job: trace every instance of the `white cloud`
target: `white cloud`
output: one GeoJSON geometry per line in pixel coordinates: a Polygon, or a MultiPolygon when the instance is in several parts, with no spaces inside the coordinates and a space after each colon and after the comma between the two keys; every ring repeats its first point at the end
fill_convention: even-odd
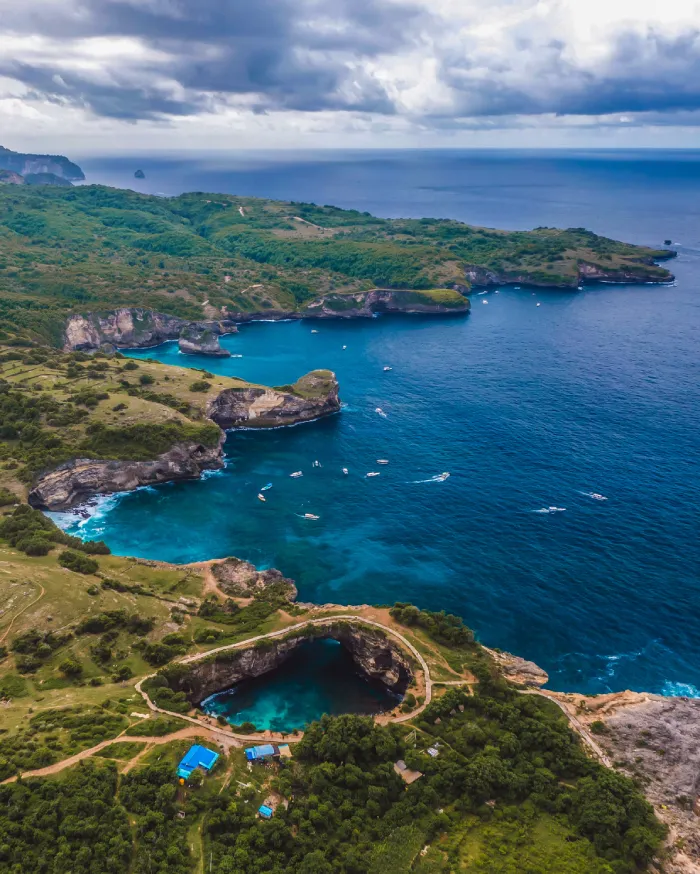
{"type": "Polygon", "coordinates": [[[0,126],[14,136],[2,138],[22,148],[40,121],[42,138],[50,130],[59,144],[75,138],[95,149],[161,144],[176,132],[179,147],[229,146],[232,129],[244,145],[401,145],[500,142],[519,145],[538,135],[547,144],[566,145],[576,135],[597,144],[615,128],[623,142],[631,131],[653,143],[663,140],[689,146],[700,119],[700,0],[448,0],[259,0],[248,9],[238,0],[28,0],[23,4],[0,0],[0,18],[6,27],[0,46],[0,126]]]}

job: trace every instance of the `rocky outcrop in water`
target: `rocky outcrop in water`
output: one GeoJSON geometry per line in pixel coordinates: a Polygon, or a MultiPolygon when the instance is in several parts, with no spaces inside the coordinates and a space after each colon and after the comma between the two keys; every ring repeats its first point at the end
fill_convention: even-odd
{"type": "Polygon", "coordinates": [[[378,313],[444,314],[466,312],[470,309],[470,302],[458,292],[446,289],[435,292],[428,292],[400,290],[376,289],[364,292],[328,294],[308,304],[302,312],[303,318],[369,318],[378,313]]]}
{"type": "Polygon", "coordinates": [[[337,639],[351,654],[356,664],[367,677],[400,694],[406,690],[413,677],[412,667],[407,657],[400,648],[386,637],[380,630],[347,622],[337,622],[322,626],[310,626],[285,638],[264,640],[247,649],[223,651],[195,662],[173,664],[161,672],[173,690],[184,692],[194,706],[211,695],[229,688],[245,679],[255,678],[278,668],[304,642],[316,639],[337,639]]]}
{"type": "Polygon", "coordinates": [[[209,323],[192,323],[182,328],[179,337],[179,351],[186,354],[197,354],[215,357],[230,357],[230,353],[220,347],[219,334],[209,323]]]}
{"type": "Polygon", "coordinates": [[[154,346],[169,340],[178,339],[184,335],[186,342],[191,328],[194,335],[209,333],[216,338],[216,346],[220,334],[237,332],[237,328],[233,320],[208,321],[195,323],[173,316],[138,307],[124,307],[112,311],[74,315],[67,319],[64,334],[64,351],[93,351],[105,347],[140,348],[154,346]]]}
{"type": "Polygon", "coordinates": [[[300,379],[293,385],[271,388],[248,386],[226,389],[210,402],[207,411],[207,416],[224,429],[248,427],[253,428],[276,427],[310,421],[337,412],[340,408],[337,379],[332,371],[313,371],[300,379]]]}
{"type": "Polygon", "coordinates": [[[294,581],[283,576],[280,571],[273,569],[259,571],[252,563],[233,557],[229,557],[212,565],[212,573],[217,582],[220,589],[227,595],[242,597],[264,596],[272,594],[283,597],[287,600],[294,601],[297,596],[297,590],[294,581]]]}
{"type": "Polygon", "coordinates": [[[105,461],[86,459],[73,459],[40,478],[30,492],[28,500],[32,506],[45,510],[64,510],[75,506],[94,496],[128,491],[147,485],[197,478],[205,470],[219,469],[224,466],[222,449],[224,438],[223,433],[217,446],[209,447],[199,444],[177,444],[153,461],[105,461]]]}

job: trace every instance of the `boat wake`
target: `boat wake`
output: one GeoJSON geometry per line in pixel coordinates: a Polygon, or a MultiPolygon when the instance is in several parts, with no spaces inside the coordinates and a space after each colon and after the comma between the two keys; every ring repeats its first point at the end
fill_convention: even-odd
{"type": "Polygon", "coordinates": [[[443,482],[451,475],[444,471],[443,473],[429,478],[413,481],[408,481],[409,484],[417,484],[437,482],[443,482]]]}
{"type": "Polygon", "coordinates": [[[530,511],[536,514],[553,514],[566,511],[566,508],[558,507],[554,506],[550,506],[530,511]]]}

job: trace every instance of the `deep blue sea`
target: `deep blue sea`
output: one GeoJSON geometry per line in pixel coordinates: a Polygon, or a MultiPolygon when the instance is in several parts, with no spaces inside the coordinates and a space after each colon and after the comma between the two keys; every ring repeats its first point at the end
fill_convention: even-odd
{"type": "Polygon", "coordinates": [[[134,354],[274,384],[287,383],[316,366],[333,368],[340,380],[343,411],[330,419],[285,430],[233,433],[227,441],[228,468],[201,481],[158,487],[110,499],[80,529],[83,536],[105,538],[115,552],[180,562],[234,554],[297,579],[301,600],[359,603],[405,601],[461,614],[483,642],[533,659],[550,673],[550,687],[591,693],[628,688],[673,694],[700,694],[700,438],[700,152],[414,152],[233,154],[217,158],[81,161],[89,180],[171,194],[184,190],[206,190],[335,204],[389,216],[442,216],[493,227],[582,226],[612,237],[657,246],[670,237],[678,250],[675,286],[622,287],[607,285],[574,292],[505,289],[473,297],[469,317],[389,317],[353,322],[250,324],[223,342],[238,358],[211,360],[179,355],[174,344],[134,354]],[[273,484],[263,505],[255,496],[268,481],[273,484]],[[137,166],[147,173],[142,184],[132,178],[137,166]],[[444,470],[452,475],[444,482],[428,481],[444,470]],[[321,516],[317,522],[299,518],[307,511],[321,516]]]}

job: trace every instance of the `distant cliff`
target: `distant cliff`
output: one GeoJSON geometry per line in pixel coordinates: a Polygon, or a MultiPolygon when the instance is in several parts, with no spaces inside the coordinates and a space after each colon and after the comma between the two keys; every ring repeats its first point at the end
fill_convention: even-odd
{"type": "MultiPolygon", "coordinates": [[[[43,177],[43,184],[58,184],[50,178],[54,177],[68,182],[85,180],[85,176],[81,168],[64,156],[20,153],[0,146],[0,169],[8,170],[23,177],[43,177]]],[[[38,180],[32,180],[37,184],[38,180]]]]}

